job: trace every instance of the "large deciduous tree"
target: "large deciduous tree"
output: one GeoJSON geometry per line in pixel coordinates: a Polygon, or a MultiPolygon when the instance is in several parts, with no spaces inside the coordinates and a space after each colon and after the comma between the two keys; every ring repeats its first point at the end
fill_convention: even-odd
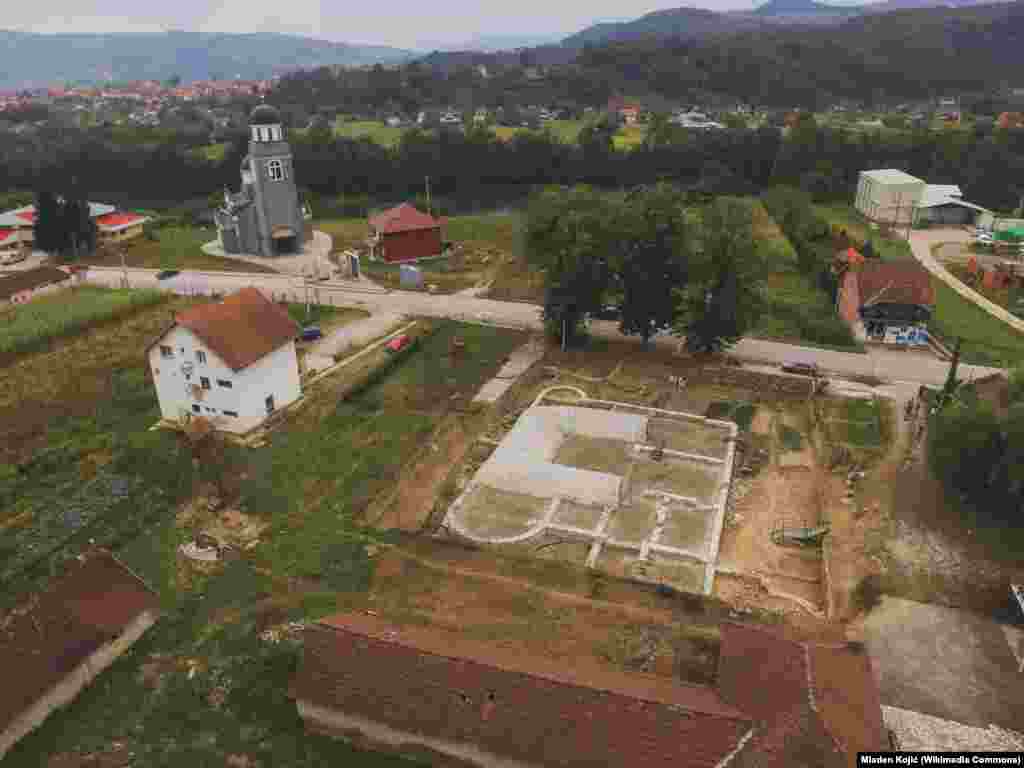
{"type": "Polygon", "coordinates": [[[588,187],[578,187],[573,189],[547,188],[532,199],[527,209],[524,236],[528,260],[534,267],[545,270],[546,287],[543,317],[549,332],[566,343],[577,335],[585,315],[596,310],[600,305],[608,283],[608,224],[610,208],[606,197],[588,187]]]}
{"type": "Polygon", "coordinates": [[[754,240],[751,207],[746,201],[733,198],[718,198],[705,210],[701,227],[701,256],[694,275],[701,278],[690,283],[683,292],[683,306],[677,330],[684,335],[687,349],[693,352],[709,353],[721,351],[729,347],[756,324],[764,304],[763,291],[764,265],[754,240]]]}
{"type": "Polygon", "coordinates": [[[622,290],[620,331],[628,335],[639,335],[645,347],[652,335],[662,329],[669,328],[678,320],[679,292],[686,283],[692,247],[691,230],[682,195],[667,184],[623,195],[617,202],[617,211],[612,220],[610,237],[612,244],[611,266],[616,286],[622,290]]]}

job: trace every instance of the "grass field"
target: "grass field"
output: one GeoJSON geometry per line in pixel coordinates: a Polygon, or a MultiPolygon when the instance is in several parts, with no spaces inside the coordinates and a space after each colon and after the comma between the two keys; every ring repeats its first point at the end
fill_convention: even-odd
{"type": "Polygon", "coordinates": [[[228,141],[208,145],[191,150],[192,155],[201,159],[214,163],[222,161],[229,145],[228,141]]]}
{"type": "MultiPolygon", "coordinates": [[[[272,273],[276,270],[254,263],[207,255],[200,249],[203,245],[217,238],[217,231],[213,229],[168,226],[156,230],[156,241],[141,237],[124,244],[126,266],[156,269],[177,269],[212,270],[272,273]]],[[[98,252],[86,260],[88,264],[106,266],[121,266],[121,257],[117,248],[98,252]]]]}
{"type": "Polygon", "coordinates": [[[868,225],[852,206],[842,204],[816,205],[815,210],[830,224],[845,229],[852,238],[859,241],[870,240],[875,250],[883,260],[890,261],[912,259],[913,255],[906,239],[896,236],[885,238],[878,230],[869,230],[868,225]]]}
{"type": "Polygon", "coordinates": [[[799,271],[795,249],[758,201],[753,210],[755,238],[769,269],[766,285],[768,304],[766,311],[754,333],[758,336],[792,342],[838,348],[848,352],[861,350],[848,327],[838,317],[827,294],[813,282],[813,278],[799,271]]]}
{"type": "Polygon", "coordinates": [[[346,121],[339,119],[334,124],[335,135],[346,138],[368,138],[377,143],[387,147],[397,146],[405,129],[401,127],[390,127],[379,121],[346,121]]]}
{"type": "Polygon", "coordinates": [[[962,360],[971,363],[1001,367],[1014,367],[1024,362],[1024,336],[956,292],[942,281],[933,276],[932,282],[936,295],[936,306],[929,326],[948,344],[956,337],[962,338],[962,360]]]}
{"type": "Polygon", "coordinates": [[[647,133],[647,125],[635,124],[633,125],[626,125],[619,129],[613,138],[615,148],[621,150],[634,148],[642,143],[647,133]]]}
{"type": "MultiPolygon", "coordinates": [[[[6,542],[13,516],[19,518],[17,546],[0,552],[0,569],[24,571],[26,542],[44,548],[43,534],[72,554],[90,538],[109,545],[160,591],[165,613],[159,624],[68,707],[15,747],[4,766],[40,766],[56,753],[107,754],[115,741],[134,754],[133,763],[150,766],[224,765],[233,754],[239,764],[297,766],[347,765],[369,767],[411,765],[406,761],[358,751],[336,740],[305,734],[287,690],[298,659],[298,643],[281,634],[260,635],[288,620],[313,619],[357,599],[371,586],[375,562],[367,546],[388,537],[361,527],[359,512],[381,490],[394,483],[404,463],[421,445],[447,409],[451,393],[466,397],[495,372],[506,354],[523,340],[522,333],[444,322],[378,384],[340,401],[329,386],[315,390],[306,403],[259,449],[226,448],[217,469],[229,490],[228,504],[268,526],[256,546],[238,559],[212,568],[193,565],[177,556],[176,549],[218,513],[195,513],[183,522],[183,503],[218,479],[204,465],[194,470],[190,452],[177,435],[145,429],[158,417],[142,350],[153,326],[164,318],[154,311],[147,325],[138,317],[121,329],[116,353],[111,350],[109,329],[72,341],[64,352],[31,356],[4,370],[5,376],[30,379],[40,369],[63,363],[68,370],[61,386],[51,385],[48,397],[10,403],[27,417],[56,400],[73,398],[77,383],[103,382],[110,363],[121,373],[116,377],[116,398],[108,390],[78,386],[80,412],[62,418],[49,414],[43,443],[22,458],[22,471],[0,473],[0,517],[6,542]],[[128,496],[92,511],[90,498],[78,503],[83,477],[106,479],[109,474],[129,479],[128,496]],[[458,358],[451,355],[451,337],[458,335],[467,343],[458,358]],[[31,518],[48,514],[50,525],[44,529],[31,518]],[[94,525],[73,527],[82,515],[94,525]],[[61,525],[78,538],[66,542],[61,525]]],[[[46,558],[29,575],[3,579],[10,597],[45,581],[56,558],[46,558]]]]}
{"type": "Polygon", "coordinates": [[[36,299],[32,302],[0,314],[0,361],[14,355],[42,349],[57,339],[78,333],[96,325],[125,315],[142,308],[163,302],[167,296],[155,290],[110,290],[88,286],[80,286],[36,299]]]}

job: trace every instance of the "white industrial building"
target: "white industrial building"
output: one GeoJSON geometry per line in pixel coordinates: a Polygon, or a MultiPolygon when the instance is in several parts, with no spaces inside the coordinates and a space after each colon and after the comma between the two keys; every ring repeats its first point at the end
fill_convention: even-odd
{"type": "Polygon", "coordinates": [[[912,223],[914,207],[921,198],[927,183],[900,170],[892,169],[861,171],[859,178],[854,207],[869,220],[897,225],[912,223]]]}
{"type": "Polygon", "coordinates": [[[963,200],[960,186],[944,184],[929,184],[900,170],[885,169],[860,172],[855,201],[855,208],[870,221],[898,226],[924,227],[929,225],[954,226],[970,224],[981,214],[988,213],[986,209],[963,200]]]}
{"type": "Polygon", "coordinates": [[[175,316],[175,322],[149,347],[148,356],[162,416],[165,420],[179,422],[192,416],[204,416],[222,431],[244,433],[259,425],[272,413],[301,397],[300,376],[294,340],[300,330],[285,310],[251,287],[240,290],[220,302],[197,306],[175,316]]]}

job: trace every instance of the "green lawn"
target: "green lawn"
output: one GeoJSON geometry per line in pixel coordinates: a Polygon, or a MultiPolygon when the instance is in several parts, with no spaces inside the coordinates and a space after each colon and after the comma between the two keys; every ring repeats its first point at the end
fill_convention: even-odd
{"type": "Polygon", "coordinates": [[[958,336],[962,338],[962,358],[965,362],[1002,367],[1015,367],[1024,362],[1024,336],[956,292],[933,275],[932,282],[936,295],[936,305],[930,326],[947,344],[951,344],[953,339],[958,336]]]}
{"type": "Polygon", "coordinates": [[[642,124],[634,124],[621,127],[613,138],[613,142],[616,149],[631,149],[641,144],[646,136],[647,130],[647,126],[642,124]]]}
{"type": "Polygon", "coordinates": [[[334,125],[334,131],[337,136],[347,138],[368,138],[383,146],[392,147],[398,144],[405,129],[401,127],[390,127],[379,121],[345,121],[339,118],[334,125]]]}
{"type": "Polygon", "coordinates": [[[913,255],[908,242],[904,238],[896,236],[884,238],[878,230],[869,230],[867,223],[852,206],[843,204],[831,204],[827,205],[816,205],[815,209],[828,223],[846,230],[852,238],[859,241],[870,240],[875,250],[883,260],[890,261],[912,259],[913,255]]]}
{"type": "MultiPolygon", "coordinates": [[[[525,337],[520,333],[444,321],[378,383],[348,398],[338,398],[328,384],[309,393],[309,400],[259,448],[225,448],[220,466],[238,487],[238,499],[229,503],[268,525],[255,548],[210,573],[193,568],[175,552],[203,523],[180,524],[175,514],[214,469],[201,463],[205,478],[197,475],[188,449],[175,434],[145,429],[157,418],[156,401],[141,362],[118,379],[118,397],[99,399],[90,416],[53,420],[46,444],[20,472],[0,472],[0,510],[31,511],[51,521],[49,543],[63,543],[71,555],[91,537],[109,546],[159,590],[165,613],[158,625],[74,701],[15,747],[3,765],[42,766],[57,752],[99,753],[119,741],[134,754],[133,764],[152,766],[224,766],[231,755],[247,757],[249,765],[397,767],[413,763],[352,748],[337,740],[305,734],[287,690],[300,655],[297,643],[287,638],[277,642],[261,639],[261,630],[288,621],[314,619],[356,600],[369,587],[375,564],[366,545],[388,536],[361,526],[358,513],[378,493],[394,485],[403,466],[439,422],[453,393],[468,399],[525,337]],[[82,466],[99,451],[107,461],[97,478],[116,475],[130,480],[127,496],[93,511],[83,493],[82,466]],[[98,522],[68,543],[59,534],[69,509],[82,511],[98,522]],[[466,344],[454,357],[451,340],[458,335],[466,344]]],[[[56,558],[47,558],[24,576],[27,542],[43,540],[22,531],[15,546],[0,551],[0,568],[8,597],[45,581],[56,558]]]]}
{"type": "Polygon", "coordinates": [[[214,163],[222,161],[229,146],[229,142],[221,142],[197,148],[191,151],[192,155],[199,158],[214,163]]]}
{"type": "Polygon", "coordinates": [[[841,349],[845,351],[862,351],[849,329],[839,318],[827,293],[813,282],[813,278],[799,271],[797,256],[792,245],[768,214],[761,203],[754,202],[754,231],[758,246],[768,265],[769,273],[766,284],[768,306],[755,332],[757,336],[793,342],[841,349]]]}
{"type": "Polygon", "coordinates": [[[89,286],[79,286],[59,293],[41,297],[28,304],[9,310],[0,316],[0,359],[43,348],[56,339],[84,331],[91,327],[135,311],[140,308],[160,303],[166,299],[166,295],[154,290],[110,290],[89,286]]]}
{"type": "MultiPolygon", "coordinates": [[[[155,241],[142,236],[128,242],[124,248],[126,266],[157,269],[176,269],[213,270],[275,273],[273,268],[254,263],[207,255],[200,249],[207,243],[217,239],[217,230],[212,228],[167,226],[155,230],[155,241]]],[[[94,254],[86,260],[89,264],[105,266],[121,266],[121,256],[118,248],[94,254]]]]}

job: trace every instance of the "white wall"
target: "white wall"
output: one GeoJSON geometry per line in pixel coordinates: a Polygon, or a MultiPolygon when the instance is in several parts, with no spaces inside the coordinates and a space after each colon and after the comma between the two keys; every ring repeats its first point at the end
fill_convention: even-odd
{"type": "Polygon", "coordinates": [[[899,183],[885,183],[873,178],[862,172],[859,178],[855,201],[855,208],[869,219],[887,223],[909,223],[913,214],[914,207],[920,200],[926,186],[923,181],[899,183]]]}
{"type": "Polygon", "coordinates": [[[193,413],[213,420],[218,429],[233,432],[246,432],[261,423],[266,417],[265,399],[269,394],[274,397],[276,409],[297,400],[301,393],[298,365],[294,342],[289,342],[241,371],[235,372],[188,329],[175,325],[150,351],[150,364],[163,419],[179,420],[184,413],[193,413]],[[172,347],[174,358],[162,358],[160,348],[165,345],[172,347]],[[196,351],[206,352],[206,363],[199,363],[196,351]],[[202,377],[209,378],[210,389],[201,389],[202,377]],[[231,389],[218,385],[217,380],[231,381],[231,389]],[[191,378],[187,378],[184,364],[191,364],[191,378]],[[237,416],[225,415],[225,411],[235,412],[237,416]],[[196,404],[202,410],[198,413],[193,409],[196,404]],[[201,388],[193,391],[193,385],[201,388]]]}

